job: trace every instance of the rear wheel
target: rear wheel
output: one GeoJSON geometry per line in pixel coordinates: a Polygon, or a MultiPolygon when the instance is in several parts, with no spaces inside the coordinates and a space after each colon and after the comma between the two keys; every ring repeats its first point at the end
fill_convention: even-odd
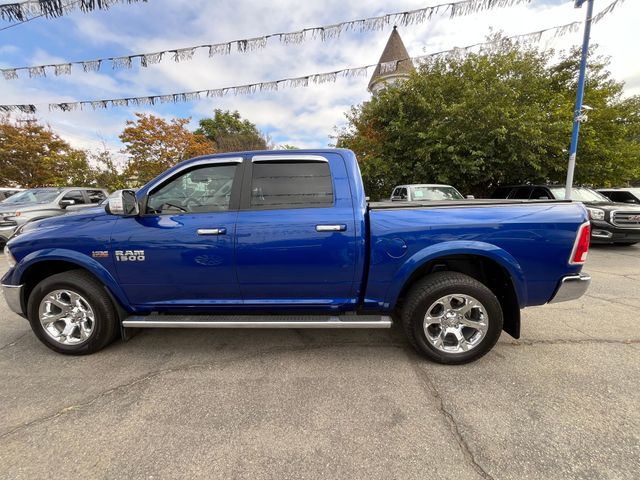
{"type": "Polygon", "coordinates": [[[53,275],[40,282],[30,294],[27,307],[28,317],[33,331],[46,346],[57,352],[76,355],[93,353],[103,348],[114,340],[117,333],[117,317],[111,300],[104,288],[92,275],[82,270],[75,270],[53,275]]]}
{"type": "Polygon", "coordinates": [[[457,272],[439,272],[430,275],[416,283],[408,293],[401,314],[403,325],[409,341],[417,351],[432,360],[446,364],[460,364],[476,360],[485,354],[495,345],[502,331],[503,318],[501,306],[495,295],[483,284],[471,277],[457,272]]]}

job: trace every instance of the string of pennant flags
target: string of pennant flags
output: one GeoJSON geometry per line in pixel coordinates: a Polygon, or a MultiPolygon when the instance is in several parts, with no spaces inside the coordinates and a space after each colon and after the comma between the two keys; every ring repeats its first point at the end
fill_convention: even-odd
{"type": "Polygon", "coordinates": [[[79,10],[85,13],[97,9],[104,10],[118,3],[129,3],[145,2],[148,0],[26,0],[28,1],[0,4],[0,19],[7,21],[13,21],[24,22],[36,17],[40,17],[53,18],[65,15],[75,10],[79,10]]]}
{"type": "MultiPolygon", "coordinates": [[[[381,30],[391,25],[406,26],[428,22],[435,15],[443,15],[448,14],[449,18],[459,17],[490,9],[507,7],[531,2],[531,0],[459,0],[408,11],[388,13],[382,15],[332,24],[312,27],[294,31],[267,34],[262,36],[234,40],[220,43],[204,44],[182,48],[135,54],[123,56],[109,57],[52,64],[48,64],[0,69],[4,79],[10,80],[19,78],[19,72],[25,72],[30,77],[45,77],[48,69],[56,76],[72,74],[72,66],[78,66],[85,72],[97,72],[104,64],[109,64],[113,70],[122,69],[130,69],[137,62],[142,68],[168,60],[179,62],[191,60],[198,51],[206,50],[210,57],[261,50],[266,48],[270,42],[278,42],[284,45],[299,44],[311,39],[324,41],[337,38],[346,31],[364,32],[381,30]]],[[[104,2],[127,1],[125,0],[99,0],[104,2]]],[[[81,0],[87,3],[91,0],[81,0]]]]}
{"type": "MultiPolygon", "coordinates": [[[[553,37],[559,37],[577,31],[583,22],[576,21],[569,23],[527,33],[504,37],[485,42],[479,42],[474,44],[394,61],[342,69],[326,72],[263,82],[170,94],[110,99],[52,103],[46,104],[50,111],[60,111],[67,112],[90,107],[94,110],[111,107],[138,106],[195,101],[204,97],[208,98],[221,97],[232,95],[244,95],[259,92],[277,91],[286,88],[306,87],[312,84],[321,84],[336,81],[340,78],[368,76],[370,69],[380,66],[380,74],[390,73],[396,70],[405,62],[412,62],[419,65],[433,58],[451,55],[458,55],[477,47],[498,45],[504,42],[510,41],[520,44],[538,43],[546,33],[553,33],[553,37]]],[[[18,112],[30,114],[36,113],[37,109],[35,104],[15,104],[11,105],[0,105],[0,112],[18,112]]],[[[597,23],[613,11],[623,0],[614,0],[592,18],[592,23],[597,23]]]]}
{"type": "MultiPolygon", "coordinates": [[[[583,22],[577,21],[532,32],[499,38],[492,40],[399,60],[350,68],[346,68],[332,71],[263,82],[194,91],[169,94],[110,99],[52,103],[46,104],[49,110],[66,112],[84,109],[88,106],[94,110],[113,107],[143,106],[169,103],[190,102],[205,98],[224,97],[230,95],[245,95],[260,92],[271,92],[289,88],[307,87],[311,84],[322,84],[336,81],[340,78],[365,77],[369,75],[371,69],[380,66],[380,74],[386,74],[395,71],[405,62],[412,62],[418,65],[422,64],[433,58],[459,55],[474,48],[495,46],[508,41],[516,42],[520,44],[532,44],[540,41],[545,34],[552,33],[555,38],[577,31],[583,22]]],[[[17,104],[15,105],[0,105],[0,112],[18,112],[32,114],[37,112],[36,104],[17,104]]]]}

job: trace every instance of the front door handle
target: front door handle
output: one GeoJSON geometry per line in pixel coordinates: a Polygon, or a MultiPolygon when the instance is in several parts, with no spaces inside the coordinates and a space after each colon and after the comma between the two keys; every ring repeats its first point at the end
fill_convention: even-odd
{"type": "Polygon", "coordinates": [[[316,231],[319,232],[329,232],[346,231],[347,226],[344,224],[338,224],[334,225],[316,225],[316,231]]]}
{"type": "Polygon", "coordinates": [[[226,228],[203,228],[197,230],[197,234],[200,235],[222,235],[226,234],[226,228]]]}

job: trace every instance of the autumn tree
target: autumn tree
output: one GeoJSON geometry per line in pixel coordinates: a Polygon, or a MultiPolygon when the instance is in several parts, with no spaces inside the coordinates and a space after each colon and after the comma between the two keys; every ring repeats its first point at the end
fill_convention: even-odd
{"type": "Polygon", "coordinates": [[[126,177],[134,179],[136,183],[143,184],[145,183],[182,160],[201,155],[213,153],[217,150],[214,144],[202,134],[189,132],[185,127],[189,122],[190,118],[176,118],[168,121],[151,114],[135,113],[137,119],[127,121],[126,126],[119,138],[125,146],[124,153],[129,154],[129,162],[125,171],[126,177]]]}
{"type": "MultiPolygon", "coordinates": [[[[523,47],[503,39],[498,45],[475,53],[430,59],[402,85],[385,89],[369,101],[355,107],[347,114],[348,125],[339,135],[338,146],[354,149],[358,155],[367,193],[374,199],[388,197],[394,185],[409,183],[449,183],[465,193],[486,195],[499,184],[534,182],[563,182],[566,173],[579,59],[579,51],[570,51],[555,62],[553,52],[541,52],[534,48],[523,47]]],[[[623,84],[612,79],[605,59],[591,55],[585,92],[585,103],[595,108],[589,114],[589,121],[581,126],[575,182],[597,186],[623,183],[640,175],[640,101],[638,97],[622,98],[623,84]]]]}
{"type": "Polygon", "coordinates": [[[0,123],[0,183],[4,186],[19,186],[27,188],[43,186],[79,186],[90,185],[93,179],[92,171],[85,152],[73,148],[56,134],[48,127],[33,121],[17,122],[12,122],[7,118],[1,118],[0,123]]]}
{"type": "Polygon", "coordinates": [[[219,109],[215,109],[213,118],[200,119],[199,126],[195,133],[205,136],[216,145],[217,150],[221,152],[238,151],[263,150],[269,148],[269,138],[259,132],[255,124],[246,119],[242,119],[238,111],[230,112],[219,109]]]}

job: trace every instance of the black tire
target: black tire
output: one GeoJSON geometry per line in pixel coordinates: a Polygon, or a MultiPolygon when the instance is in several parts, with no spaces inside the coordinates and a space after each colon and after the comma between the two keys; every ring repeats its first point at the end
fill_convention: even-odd
{"type": "Polygon", "coordinates": [[[100,350],[109,344],[116,338],[118,331],[118,318],[112,302],[103,285],[90,274],[83,270],[73,270],[50,276],[43,280],[34,288],[29,297],[27,305],[27,314],[32,329],[41,342],[51,349],[59,353],[74,355],[90,354],[100,350]],[[94,315],[93,328],[88,338],[78,345],[66,345],[57,341],[46,332],[39,319],[39,307],[45,296],[54,291],[66,289],[81,295],[93,311],[94,315]]]}
{"type": "Polygon", "coordinates": [[[476,360],[486,354],[495,344],[501,335],[503,323],[503,315],[500,302],[490,289],[480,282],[469,276],[456,272],[446,272],[434,273],[418,281],[410,290],[405,299],[401,313],[403,327],[410,343],[419,353],[436,362],[444,364],[462,364],[476,360]],[[427,311],[434,302],[443,297],[452,294],[458,294],[467,295],[474,298],[481,303],[486,312],[487,326],[486,332],[477,345],[469,350],[464,352],[457,353],[440,351],[428,341],[424,329],[424,321],[427,311]]]}
{"type": "Polygon", "coordinates": [[[634,245],[639,242],[614,242],[613,244],[617,246],[630,246],[634,245]]]}

